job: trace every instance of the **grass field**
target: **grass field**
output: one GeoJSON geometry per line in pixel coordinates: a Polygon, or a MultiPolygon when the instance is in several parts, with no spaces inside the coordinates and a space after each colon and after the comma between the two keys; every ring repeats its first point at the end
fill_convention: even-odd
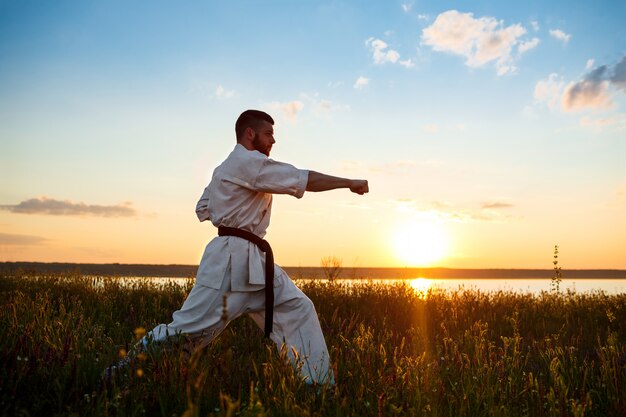
{"type": "Polygon", "coordinates": [[[3,415],[48,415],[281,416],[380,416],[409,415],[442,416],[626,416],[626,295],[578,294],[549,291],[538,296],[512,293],[485,293],[461,290],[451,293],[430,293],[421,298],[410,286],[377,284],[352,286],[303,280],[300,287],[315,303],[327,341],[338,385],[314,390],[307,389],[274,346],[263,339],[262,331],[248,318],[238,319],[209,347],[188,356],[182,340],[161,351],[137,358],[125,374],[120,375],[109,385],[103,383],[103,369],[126,352],[143,330],[170,320],[191,287],[158,287],[147,282],[125,287],[117,278],[87,278],[76,272],[42,276],[21,273],[0,276],[0,405],[3,415]]]}

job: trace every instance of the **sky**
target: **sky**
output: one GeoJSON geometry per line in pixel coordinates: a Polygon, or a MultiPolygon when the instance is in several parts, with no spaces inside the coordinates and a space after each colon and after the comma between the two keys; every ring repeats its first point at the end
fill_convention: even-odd
{"type": "Polygon", "coordinates": [[[344,190],[274,198],[272,222],[267,235],[279,264],[286,266],[319,266],[323,258],[336,257],[347,267],[552,268],[555,244],[559,247],[559,265],[564,269],[626,269],[626,24],[626,3],[622,1],[309,1],[61,1],[0,0],[0,261],[108,263],[197,264],[217,229],[196,219],[195,206],[213,171],[235,146],[234,122],[243,109],[267,110],[276,119],[273,159],[332,175],[369,180],[370,193],[362,197],[344,190]]]}

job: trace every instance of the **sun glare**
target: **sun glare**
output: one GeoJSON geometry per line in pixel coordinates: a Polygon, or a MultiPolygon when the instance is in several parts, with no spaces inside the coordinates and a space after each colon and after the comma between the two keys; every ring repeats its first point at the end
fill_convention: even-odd
{"type": "Polygon", "coordinates": [[[412,279],[410,282],[411,287],[418,293],[425,295],[426,295],[432,284],[431,280],[430,280],[426,278],[420,277],[418,278],[412,279]]]}
{"type": "Polygon", "coordinates": [[[398,229],[393,237],[393,242],[394,252],[397,258],[407,266],[431,266],[445,257],[448,250],[448,239],[446,231],[444,227],[441,223],[434,221],[415,221],[401,225],[398,229]]]}

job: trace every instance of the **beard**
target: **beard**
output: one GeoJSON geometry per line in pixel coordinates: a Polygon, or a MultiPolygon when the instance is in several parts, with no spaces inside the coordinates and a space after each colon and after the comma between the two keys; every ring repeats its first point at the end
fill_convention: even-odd
{"type": "Polygon", "coordinates": [[[255,136],[253,139],[252,144],[255,150],[256,150],[269,157],[270,150],[270,146],[263,146],[260,140],[258,133],[255,132],[255,136]]]}

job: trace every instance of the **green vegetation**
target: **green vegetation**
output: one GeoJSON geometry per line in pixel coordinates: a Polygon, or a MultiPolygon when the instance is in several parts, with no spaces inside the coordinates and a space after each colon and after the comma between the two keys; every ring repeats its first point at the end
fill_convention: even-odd
{"type": "Polygon", "coordinates": [[[351,286],[339,283],[301,282],[301,288],[314,301],[328,342],[338,385],[312,390],[305,387],[274,347],[263,339],[262,331],[248,318],[237,319],[211,346],[189,355],[182,340],[157,353],[139,356],[125,374],[118,375],[110,385],[103,383],[103,370],[128,349],[143,330],[170,319],[192,285],[159,287],[149,283],[137,283],[127,287],[115,278],[87,278],[77,273],[41,276],[20,273],[0,276],[0,409],[4,415],[56,415],[301,416],[382,416],[405,415],[449,416],[611,416],[626,415],[626,295],[579,294],[548,291],[538,296],[505,292],[491,293],[461,290],[451,293],[416,294],[410,286],[374,284],[351,286]]]}

